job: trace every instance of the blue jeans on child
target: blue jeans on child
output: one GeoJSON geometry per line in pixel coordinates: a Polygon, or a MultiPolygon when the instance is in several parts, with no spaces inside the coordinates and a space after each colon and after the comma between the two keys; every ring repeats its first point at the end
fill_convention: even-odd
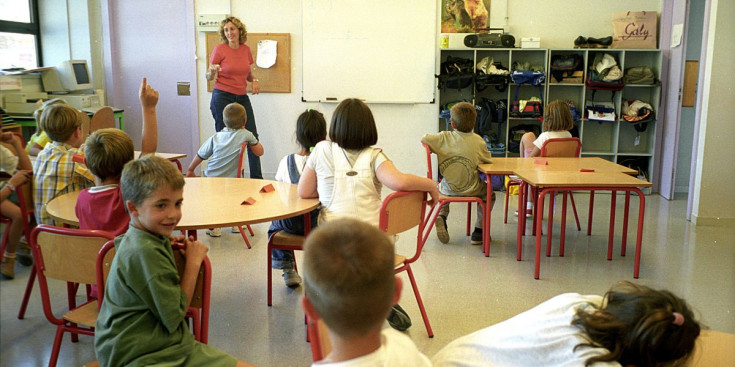
{"type": "MultiPolygon", "coordinates": [[[[297,216],[273,221],[268,231],[268,239],[274,233],[280,230],[288,233],[300,235],[304,235],[304,217],[301,215],[297,216]]],[[[271,253],[271,267],[274,269],[282,269],[287,270],[294,269],[294,256],[292,251],[275,249],[271,253]]],[[[317,225],[319,209],[315,209],[310,213],[311,219],[311,228],[314,229],[317,225]]]]}
{"type": "MultiPolygon", "coordinates": [[[[248,95],[238,95],[216,89],[213,89],[210,105],[210,109],[215,121],[215,130],[219,133],[225,126],[223,119],[223,111],[226,106],[231,103],[236,102],[242,105],[246,109],[247,119],[245,128],[258,138],[258,134],[254,114],[248,95]]],[[[253,153],[250,146],[247,147],[248,162],[250,174],[250,178],[263,179],[261,169],[260,158],[253,153]]]]}

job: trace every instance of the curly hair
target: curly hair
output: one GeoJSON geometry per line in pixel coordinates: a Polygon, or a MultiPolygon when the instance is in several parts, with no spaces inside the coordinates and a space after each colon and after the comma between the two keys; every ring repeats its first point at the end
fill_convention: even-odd
{"type": "Polygon", "coordinates": [[[247,32],[246,27],[237,17],[230,16],[221,21],[218,33],[219,33],[222,43],[228,43],[228,40],[225,34],[224,29],[225,25],[230,22],[238,28],[239,32],[239,43],[244,44],[247,40],[247,32]]]}
{"type": "Polygon", "coordinates": [[[588,358],[585,362],[586,367],[598,362],[618,361],[622,366],[633,365],[641,367],[682,366],[691,356],[701,327],[695,319],[692,311],[684,300],[665,290],[657,290],[627,282],[620,282],[606,293],[601,308],[590,312],[585,309],[578,309],[572,323],[585,331],[588,342],[578,344],[575,349],[583,347],[602,347],[608,350],[607,354],[588,358]]]}

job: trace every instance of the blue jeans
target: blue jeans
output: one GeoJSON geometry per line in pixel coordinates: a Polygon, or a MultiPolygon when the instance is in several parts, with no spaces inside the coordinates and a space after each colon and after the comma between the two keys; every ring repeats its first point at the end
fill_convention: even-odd
{"type": "MultiPolygon", "coordinates": [[[[225,126],[223,119],[223,111],[226,106],[231,103],[236,102],[240,104],[245,108],[247,116],[247,120],[244,128],[253,133],[256,138],[258,138],[258,134],[253,110],[248,95],[238,95],[216,89],[213,89],[210,105],[210,109],[215,121],[215,130],[219,133],[225,126]]],[[[251,147],[248,145],[247,150],[250,178],[263,179],[261,169],[260,158],[253,153],[251,147]]]]}

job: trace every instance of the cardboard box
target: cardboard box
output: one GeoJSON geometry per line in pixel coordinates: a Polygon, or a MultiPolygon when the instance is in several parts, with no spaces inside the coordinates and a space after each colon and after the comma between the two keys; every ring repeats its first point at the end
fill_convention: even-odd
{"type": "Polygon", "coordinates": [[[540,48],[540,43],[541,41],[539,37],[523,37],[525,38],[521,38],[521,48],[525,49],[540,48]]]}

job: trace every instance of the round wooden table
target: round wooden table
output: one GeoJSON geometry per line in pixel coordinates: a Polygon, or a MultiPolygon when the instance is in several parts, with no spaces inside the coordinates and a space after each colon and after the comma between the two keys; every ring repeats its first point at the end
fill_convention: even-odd
{"type": "MultiPolygon", "coordinates": [[[[319,199],[303,199],[298,196],[297,185],[268,180],[240,178],[195,177],[197,178],[185,178],[182,213],[182,218],[176,228],[188,231],[191,236],[198,229],[250,225],[309,213],[319,206],[319,199]],[[270,192],[260,192],[261,188],[271,184],[275,190],[270,192]],[[254,203],[249,205],[241,203],[249,198],[254,199],[254,203]]],[[[58,222],[74,226],[78,226],[78,219],[74,210],[79,193],[78,191],[58,196],[50,201],[46,208],[49,215],[58,222]]]]}

